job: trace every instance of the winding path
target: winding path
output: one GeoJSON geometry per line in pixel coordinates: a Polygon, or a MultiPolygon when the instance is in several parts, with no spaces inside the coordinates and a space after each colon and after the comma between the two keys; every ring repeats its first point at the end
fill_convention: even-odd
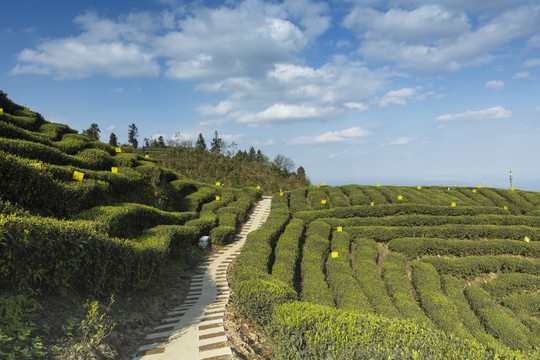
{"type": "Polygon", "coordinates": [[[266,220],[270,212],[271,197],[264,196],[256,205],[248,220],[243,226],[241,232],[236,236],[235,241],[210,257],[206,262],[199,266],[200,274],[194,275],[191,281],[189,292],[183,304],[169,313],[167,318],[162,320],[162,324],[154,329],[152,333],[146,336],[145,345],[141,346],[138,351],[139,356],[133,360],[193,360],[197,359],[208,360],[228,359],[232,353],[223,324],[225,310],[230,298],[230,292],[226,278],[226,274],[228,266],[240,252],[248,233],[260,227],[266,220]]]}

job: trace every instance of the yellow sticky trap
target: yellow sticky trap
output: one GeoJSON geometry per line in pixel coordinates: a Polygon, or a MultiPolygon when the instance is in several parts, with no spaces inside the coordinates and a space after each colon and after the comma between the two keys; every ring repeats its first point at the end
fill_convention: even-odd
{"type": "Polygon", "coordinates": [[[324,182],[322,182],[322,186],[326,186],[326,183],[324,182]]]}
{"type": "Polygon", "coordinates": [[[30,111],[30,110],[27,106],[26,108],[25,106],[24,111],[30,111]]]}
{"type": "Polygon", "coordinates": [[[318,184],[317,187],[320,188],[320,184],[318,184]]]}
{"type": "Polygon", "coordinates": [[[376,186],[379,187],[380,187],[380,183],[377,183],[376,186]]]}
{"type": "Polygon", "coordinates": [[[528,243],[530,242],[529,236],[528,238],[527,235],[524,239],[525,242],[528,243]]]}
{"type": "Polygon", "coordinates": [[[371,201],[370,206],[374,206],[374,202],[372,202],[371,201]]]}
{"type": "Polygon", "coordinates": [[[489,186],[485,185],[484,184],[484,188],[487,188],[489,186]]]}
{"type": "Polygon", "coordinates": [[[478,185],[475,187],[480,188],[481,188],[481,185],[478,185]]]}
{"type": "Polygon", "coordinates": [[[121,151],[122,149],[118,147],[115,148],[116,153],[121,153],[121,151]]]}
{"type": "Polygon", "coordinates": [[[342,227],[340,226],[337,227],[337,232],[342,232],[342,227]]]}
{"type": "Polygon", "coordinates": [[[283,196],[284,194],[284,193],[280,191],[279,196],[283,196]]]}
{"type": "Polygon", "coordinates": [[[477,193],[477,190],[475,189],[472,190],[473,193],[477,193]]]}
{"type": "Polygon", "coordinates": [[[424,234],[422,234],[422,238],[424,238],[424,234]]]}
{"type": "Polygon", "coordinates": [[[452,202],[451,205],[451,207],[456,207],[456,203],[454,202],[452,202]]]}
{"type": "Polygon", "coordinates": [[[398,198],[398,200],[402,200],[403,199],[402,195],[399,195],[398,198]]]}
{"type": "Polygon", "coordinates": [[[321,204],[325,205],[326,204],[326,200],[321,200],[321,204]]]}
{"type": "Polygon", "coordinates": [[[220,182],[216,182],[216,184],[215,185],[219,187],[221,185],[220,182]]]}
{"type": "Polygon", "coordinates": [[[503,208],[505,209],[503,210],[508,210],[508,206],[505,205],[503,208]]]}
{"type": "Polygon", "coordinates": [[[331,255],[332,258],[337,258],[338,256],[338,252],[332,252],[331,255]]]}
{"type": "Polygon", "coordinates": [[[260,190],[262,188],[258,185],[256,188],[260,190]]]}
{"type": "Polygon", "coordinates": [[[421,189],[421,186],[417,186],[417,189],[421,189]]]}
{"type": "Polygon", "coordinates": [[[149,158],[150,157],[147,153],[145,156],[145,158],[149,158]]]}
{"type": "Polygon", "coordinates": [[[220,200],[220,196],[216,196],[216,201],[219,201],[220,200]]]}
{"type": "Polygon", "coordinates": [[[510,190],[513,191],[516,189],[513,187],[511,187],[510,190]]]}
{"type": "Polygon", "coordinates": [[[393,184],[391,185],[395,187],[395,184],[393,184]]]}
{"type": "Polygon", "coordinates": [[[118,173],[118,168],[116,167],[111,167],[111,172],[114,173],[118,173]]]}
{"type": "Polygon", "coordinates": [[[79,171],[74,171],[73,175],[73,179],[77,181],[83,181],[84,173],[78,172],[79,171]]]}
{"type": "Polygon", "coordinates": [[[441,184],[441,187],[444,187],[444,184],[441,184]]]}
{"type": "Polygon", "coordinates": [[[0,113],[3,113],[3,108],[0,108],[0,113]]]}

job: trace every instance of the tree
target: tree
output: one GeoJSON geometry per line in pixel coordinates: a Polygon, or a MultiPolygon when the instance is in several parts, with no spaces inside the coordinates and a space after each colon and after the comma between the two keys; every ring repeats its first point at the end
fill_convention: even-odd
{"type": "Polygon", "coordinates": [[[223,139],[219,137],[218,133],[216,130],[215,133],[213,140],[212,138],[211,147],[211,153],[218,154],[220,154],[222,151],[225,145],[223,139]]]}
{"type": "Polygon", "coordinates": [[[301,179],[305,179],[306,177],[305,169],[301,166],[299,166],[297,170],[297,177],[301,179]]]}
{"type": "Polygon", "coordinates": [[[157,146],[160,148],[165,148],[166,146],[164,139],[164,138],[161,134],[158,138],[157,142],[157,146]]]}
{"type": "Polygon", "coordinates": [[[195,148],[202,151],[206,150],[206,144],[203,135],[200,133],[198,138],[196,142],[195,148]]]}
{"type": "Polygon", "coordinates": [[[129,127],[128,136],[128,143],[132,145],[134,149],[137,149],[138,147],[138,139],[137,141],[138,134],[138,130],[135,124],[131,124],[129,127]]]}
{"type": "Polygon", "coordinates": [[[96,141],[99,141],[99,135],[101,131],[99,128],[98,124],[94,123],[92,123],[88,129],[82,131],[82,134],[87,136],[91,138],[96,141]]]}
{"type": "Polygon", "coordinates": [[[249,150],[248,157],[249,155],[249,161],[255,161],[256,159],[256,152],[253,146],[251,146],[249,150]]]}
{"type": "Polygon", "coordinates": [[[151,146],[148,138],[144,138],[143,143],[144,143],[144,147],[149,147],[151,146]]]}
{"type": "Polygon", "coordinates": [[[277,154],[274,160],[273,161],[274,166],[281,172],[285,175],[286,175],[290,174],[293,170],[295,166],[294,162],[289,158],[281,154],[277,154]]]}
{"type": "Polygon", "coordinates": [[[259,149],[257,152],[256,157],[256,161],[261,164],[265,166],[268,165],[268,160],[269,160],[267,156],[263,154],[261,150],[259,149]]]}
{"type": "Polygon", "coordinates": [[[118,141],[117,137],[115,133],[111,133],[109,139],[109,144],[114,147],[118,147],[118,141]]]}

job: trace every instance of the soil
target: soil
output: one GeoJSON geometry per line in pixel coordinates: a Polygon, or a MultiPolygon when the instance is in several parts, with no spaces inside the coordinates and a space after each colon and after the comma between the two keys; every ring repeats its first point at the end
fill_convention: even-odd
{"type": "MultiPolygon", "coordinates": [[[[83,305],[87,302],[88,296],[74,291],[57,294],[45,294],[38,298],[41,308],[31,320],[37,326],[31,335],[32,339],[39,336],[48,354],[39,359],[72,360],[94,359],[99,360],[130,360],[137,356],[137,351],[147,334],[174,308],[182,304],[188,292],[191,278],[197,271],[197,265],[214,253],[220,250],[214,245],[211,249],[206,250],[190,263],[169,261],[164,267],[162,277],[154,284],[143,291],[115,295],[109,317],[116,325],[110,334],[98,346],[87,346],[77,328],[86,317],[88,311],[83,305]]],[[[225,316],[225,326],[230,345],[233,350],[233,359],[247,359],[252,360],[273,359],[273,350],[268,341],[268,337],[255,325],[241,317],[231,303],[227,308],[225,316]]],[[[90,298],[90,301],[98,300],[100,305],[99,315],[103,313],[110,301],[110,297],[98,299],[90,298]]]]}

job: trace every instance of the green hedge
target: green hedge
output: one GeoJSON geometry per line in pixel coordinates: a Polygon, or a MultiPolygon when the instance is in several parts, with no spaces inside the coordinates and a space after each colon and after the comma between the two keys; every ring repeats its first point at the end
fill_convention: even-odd
{"type": "Polygon", "coordinates": [[[235,287],[235,306],[242,315],[252,321],[260,325],[265,325],[271,320],[274,308],[282,304],[292,302],[298,298],[297,293],[289,286],[275,279],[253,279],[240,282],[235,287]]]}
{"type": "MultiPolygon", "coordinates": [[[[81,140],[71,139],[72,138],[65,139],[65,138],[61,140],[63,141],[53,142],[52,145],[53,146],[58,149],[62,152],[69,155],[74,155],[88,147],[87,143],[81,140]]],[[[71,134],[69,135],[73,135],[75,134],[71,134]]]]}
{"type": "Polygon", "coordinates": [[[433,327],[432,323],[419,306],[411,291],[407,271],[407,260],[404,255],[394,252],[390,252],[387,257],[382,269],[382,277],[384,280],[388,294],[392,299],[394,304],[401,314],[402,317],[424,326],[433,327]]]}
{"type": "Polygon", "coordinates": [[[460,314],[456,304],[445,295],[442,290],[439,275],[433,265],[419,261],[413,261],[413,282],[416,292],[419,296],[421,305],[426,314],[439,329],[452,333],[463,339],[473,339],[473,337],[462,322],[460,314]]]}
{"type": "Polygon", "coordinates": [[[111,237],[128,238],[132,239],[140,235],[143,230],[159,225],[181,225],[197,217],[196,212],[188,212],[178,213],[161,211],[153,207],[137,204],[122,203],[111,206],[100,206],[81,212],[72,218],[76,220],[91,220],[100,223],[103,230],[111,237]]]}
{"type": "Polygon", "coordinates": [[[58,165],[73,165],[79,167],[85,167],[85,162],[72,156],[67,155],[61,151],[52,147],[24,140],[15,140],[0,138],[0,151],[3,151],[25,158],[43,161],[43,162],[58,165]]]}
{"type": "MultiPolygon", "coordinates": [[[[301,218],[307,223],[322,218],[337,218],[341,219],[359,217],[379,217],[416,214],[432,215],[449,216],[490,214],[501,215],[508,214],[503,208],[493,207],[463,206],[451,207],[449,202],[448,206],[417,204],[387,204],[371,206],[362,205],[340,208],[334,208],[326,210],[312,211],[300,211],[294,213],[295,218],[301,218]]],[[[291,212],[292,210],[292,198],[291,200],[291,212]]]]}
{"type": "Polygon", "coordinates": [[[345,207],[349,206],[349,204],[346,199],[345,195],[342,190],[338,187],[328,187],[324,189],[327,190],[328,196],[330,200],[330,203],[332,207],[345,207]]]}
{"type": "Polygon", "coordinates": [[[540,317],[540,293],[534,293],[532,294],[518,294],[509,296],[505,298],[502,302],[503,305],[509,308],[513,311],[519,316],[529,316],[540,317]]]}
{"type": "Polygon", "coordinates": [[[483,324],[486,330],[505,345],[512,349],[528,351],[540,345],[540,339],[533,336],[529,330],[516,316],[513,312],[494,301],[486,291],[477,286],[470,286],[465,289],[465,294],[472,308],[483,324]]]}
{"type": "Polygon", "coordinates": [[[487,334],[479,320],[471,309],[469,304],[463,292],[460,279],[449,275],[443,275],[441,278],[441,284],[445,294],[456,306],[457,312],[462,323],[477,341],[485,345],[497,346],[497,342],[493,336],[487,334]]]}
{"type": "Polygon", "coordinates": [[[336,258],[330,254],[326,262],[326,269],[328,285],[333,295],[336,304],[338,308],[359,312],[369,313],[372,312],[372,308],[361,287],[353,275],[353,271],[351,267],[351,261],[349,248],[350,246],[350,240],[349,235],[345,232],[334,232],[332,237],[331,248],[332,252],[338,253],[336,258]]]}
{"type": "Polygon", "coordinates": [[[274,308],[272,319],[269,327],[276,355],[278,359],[346,360],[369,359],[486,359],[525,359],[528,357],[503,348],[486,347],[474,341],[463,340],[443,332],[424,328],[412,322],[365,314],[360,314],[318,305],[297,302],[290,304],[285,304],[274,308]]]}
{"type": "Polygon", "coordinates": [[[272,202],[271,212],[266,222],[259,228],[249,233],[246,237],[246,241],[243,247],[241,254],[236,258],[233,273],[233,285],[245,281],[259,278],[266,279],[271,279],[269,274],[273,264],[273,251],[280,236],[290,219],[290,213],[286,205],[278,201],[274,201],[275,197],[272,202]]]}
{"type": "Polygon", "coordinates": [[[210,202],[214,200],[217,194],[217,188],[213,187],[200,187],[196,192],[192,193],[184,198],[185,202],[183,208],[187,211],[200,211],[203,205],[204,204],[210,202]]]}
{"type": "Polygon", "coordinates": [[[136,154],[128,153],[117,153],[113,158],[114,166],[117,167],[127,167],[134,168],[138,166],[139,166],[139,161],[136,159],[138,158],[136,154]]]}
{"type": "Polygon", "coordinates": [[[489,282],[480,284],[479,286],[489,293],[495,300],[501,300],[506,297],[517,293],[536,292],[540,291],[540,276],[523,273],[507,273],[505,274],[501,274],[491,281],[489,282]]]}
{"type": "Polygon", "coordinates": [[[391,251],[396,251],[404,254],[411,260],[425,255],[436,256],[449,255],[461,257],[475,255],[518,255],[536,258],[540,258],[540,242],[536,242],[526,243],[522,240],[518,241],[503,239],[490,239],[486,241],[468,240],[450,240],[434,238],[400,238],[389,241],[389,247],[391,251]]]}
{"type": "Polygon", "coordinates": [[[370,200],[368,196],[356,185],[347,185],[341,187],[344,193],[349,199],[350,204],[353,206],[365,205],[369,205],[370,204],[370,200]]]}
{"type": "Polygon", "coordinates": [[[166,246],[161,242],[135,243],[110,238],[97,231],[94,223],[83,221],[72,222],[29,216],[25,217],[7,216],[0,221],[0,246],[4,249],[0,253],[0,288],[15,292],[34,292],[40,289],[56,292],[69,287],[86,291],[92,294],[102,295],[129,289],[145,287],[157,278],[166,246]]]}
{"type": "Polygon", "coordinates": [[[97,170],[110,170],[114,163],[112,158],[110,154],[106,151],[93,148],[95,149],[86,149],[77,154],[75,158],[81,159],[84,163],[86,168],[97,170]]]}
{"type": "Polygon", "coordinates": [[[47,123],[40,126],[39,132],[50,138],[53,141],[60,141],[65,134],[77,134],[77,131],[69,128],[69,126],[61,124],[53,123],[47,123]]]}
{"type": "Polygon", "coordinates": [[[36,131],[42,124],[44,120],[41,116],[34,113],[22,112],[23,113],[16,111],[12,114],[8,114],[9,110],[4,108],[4,112],[0,114],[0,122],[8,123],[20,128],[31,131],[36,131]]]}
{"type": "Polygon", "coordinates": [[[302,220],[298,219],[293,219],[288,224],[277,242],[274,253],[275,253],[275,260],[272,269],[272,276],[278,280],[286,284],[292,288],[296,288],[296,284],[299,279],[296,269],[300,254],[300,247],[303,242],[304,224],[302,220]]]}
{"type": "Polygon", "coordinates": [[[410,215],[401,215],[389,217],[359,217],[343,219],[335,218],[322,218],[321,220],[327,222],[331,227],[342,226],[407,226],[412,227],[431,226],[454,225],[502,225],[506,226],[515,225],[522,225],[532,227],[540,227],[540,217],[534,216],[523,216],[491,215],[489,214],[483,215],[436,216],[432,215],[408,214],[410,215]]]}
{"type": "Polygon", "coordinates": [[[328,203],[328,199],[325,191],[324,188],[310,187],[308,189],[307,196],[312,209],[316,210],[320,210],[329,208],[330,204],[328,203]],[[324,199],[325,204],[321,204],[324,199]]]}
{"type": "Polygon", "coordinates": [[[200,237],[200,229],[194,226],[170,225],[159,225],[142,231],[141,236],[131,242],[132,244],[136,243],[137,244],[146,245],[152,243],[162,243],[167,254],[176,257],[185,258],[189,259],[191,257],[193,249],[198,249],[197,245],[200,237]]]}
{"type": "Polygon", "coordinates": [[[366,239],[356,239],[354,245],[354,251],[355,255],[354,264],[354,275],[364,293],[371,304],[372,308],[376,314],[391,317],[398,317],[399,313],[393,304],[387,292],[384,284],[379,273],[377,261],[378,257],[378,244],[372,240],[366,239]]]}
{"type": "Polygon", "coordinates": [[[7,138],[25,140],[33,142],[39,143],[50,146],[52,143],[48,137],[42,134],[29,131],[6,122],[0,121],[0,137],[7,138]]]}
{"type": "Polygon", "coordinates": [[[212,213],[201,213],[199,218],[194,219],[190,220],[185,223],[186,226],[193,226],[199,228],[199,236],[209,235],[212,229],[218,225],[218,219],[216,215],[212,213]]]}
{"type": "Polygon", "coordinates": [[[540,276],[540,260],[523,258],[512,256],[470,256],[458,258],[431,257],[421,260],[427,262],[435,266],[435,267],[440,274],[447,274],[462,278],[473,278],[480,275],[488,273],[496,273],[500,271],[504,273],[519,272],[540,276]]]}
{"type": "Polygon", "coordinates": [[[307,205],[306,195],[308,187],[305,188],[296,189],[291,191],[290,190],[289,200],[290,210],[292,214],[294,214],[300,211],[309,210],[308,203],[307,205]]]}
{"type": "Polygon", "coordinates": [[[230,226],[217,226],[210,231],[210,239],[213,244],[221,245],[225,245],[230,243],[234,241],[236,234],[236,227],[230,226]]]}
{"type": "Polygon", "coordinates": [[[306,232],[306,236],[301,264],[301,299],[308,302],[325,305],[334,306],[335,302],[326,282],[325,265],[326,260],[330,252],[330,243],[329,239],[331,228],[326,223],[314,221],[309,225],[306,232]]]}
{"type": "Polygon", "coordinates": [[[408,237],[419,237],[455,239],[483,239],[487,238],[496,239],[524,239],[525,235],[533,241],[540,240],[540,229],[536,228],[519,225],[502,226],[496,225],[462,225],[450,224],[452,225],[413,227],[406,227],[396,226],[392,227],[382,226],[351,226],[344,228],[355,238],[369,238],[379,242],[388,242],[393,239],[408,237]]]}

